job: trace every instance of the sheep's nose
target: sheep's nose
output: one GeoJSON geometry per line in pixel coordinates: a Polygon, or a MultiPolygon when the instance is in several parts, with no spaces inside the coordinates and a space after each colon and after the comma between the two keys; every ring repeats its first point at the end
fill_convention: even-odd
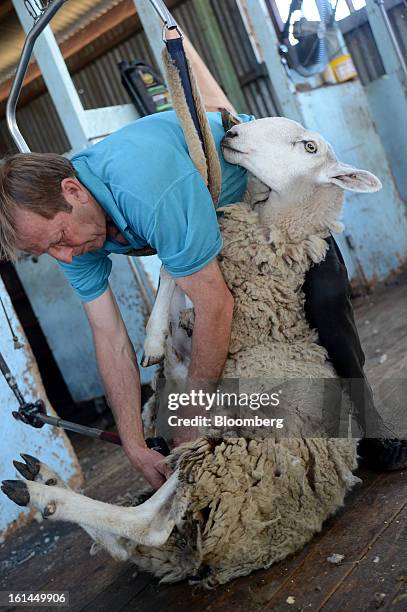
{"type": "Polygon", "coordinates": [[[238,136],[238,133],[236,129],[234,127],[226,132],[226,137],[230,138],[234,138],[238,136]]]}

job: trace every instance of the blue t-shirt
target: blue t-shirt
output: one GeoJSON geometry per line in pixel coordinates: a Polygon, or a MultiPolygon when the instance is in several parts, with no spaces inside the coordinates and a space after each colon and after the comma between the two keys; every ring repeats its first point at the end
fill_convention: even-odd
{"type": "MultiPolygon", "coordinates": [[[[141,118],[73,157],[72,161],[78,179],[89,190],[129,243],[124,245],[108,238],[101,249],[74,257],[71,264],[58,262],[80,299],[85,302],[93,300],[106,291],[112,264],[108,254],[129,252],[149,245],[155,249],[167,272],[176,277],[186,276],[202,269],[221,251],[222,243],[215,210],[209,191],[189,156],[183,132],[175,113],[171,111],[141,118]]],[[[222,188],[219,206],[242,200],[247,181],[246,172],[242,167],[226,163],[221,152],[220,143],[224,135],[220,113],[207,113],[217,148],[222,170],[222,188]]],[[[254,117],[240,114],[240,120],[249,121],[254,117]]]]}

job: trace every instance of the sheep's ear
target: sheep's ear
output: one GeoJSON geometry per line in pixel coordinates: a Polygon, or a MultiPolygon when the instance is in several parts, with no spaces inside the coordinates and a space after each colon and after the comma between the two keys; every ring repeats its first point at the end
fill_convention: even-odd
{"type": "Polygon", "coordinates": [[[233,113],[227,109],[226,108],[222,108],[221,110],[222,124],[225,131],[226,132],[230,129],[236,125],[237,125],[243,122],[233,113]]]}
{"type": "Polygon", "coordinates": [[[357,192],[374,192],[379,191],[382,187],[381,181],[373,174],[365,170],[358,169],[349,165],[338,162],[335,166],[330,169],[328,178],[329,182],[333,183],[344,189],[357,192]]]}

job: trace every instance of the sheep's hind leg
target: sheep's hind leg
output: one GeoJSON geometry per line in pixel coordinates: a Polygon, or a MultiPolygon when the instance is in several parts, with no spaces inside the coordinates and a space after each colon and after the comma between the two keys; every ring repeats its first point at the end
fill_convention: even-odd
{"type": "MultiPolygon", "coordinates": [[[[20,454],[25,463],[18,461],[13,461],[14,466],[19,473],[27,480],[34,481],[49,486],[56,486],[71,490],[67,483],[62,479],[50,468],[45,464],[39,461],[38,459],[27,454],[20,454]]],[[[103,548],[115,559],[119,561],[124,561],[129,558],[129,554],[125,546],[124,541],[120,541],[120,538],[114,535],[79,523],[79,526],[83,528],[94,541],[91,551],[92,555],[97,549],[97,547],[103,548]]],[[[20,489],[22,494],[24,490],[23,487],[17,485],[20,489]]]]}
{"type": "Polygon", "coordinates": [[[179,476],[175,472],[164,485],[145,503],[135,507],[127,508],[117,506],[94,500],[57,485],[45,485],[30,478],[27,482],[8,480],[2,483],[2,491],[13,501],[21,506],[31,506],[40,510],[44,518],[52,520],[59,520],[71,522],[87,528],[95,529],[128,539],[135,543],[159,547],[166,542],[183,509],[179,507],[175,513],[172,508],[179,476]]]}

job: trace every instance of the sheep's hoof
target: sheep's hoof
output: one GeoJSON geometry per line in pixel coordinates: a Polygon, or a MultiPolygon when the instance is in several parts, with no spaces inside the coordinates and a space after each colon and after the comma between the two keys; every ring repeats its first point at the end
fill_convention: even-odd
{"type": "Polygon", "coordinates": [[[42,513],[43,518],[46,519],[55,514],[57,507],[55,502],[54,501],[50,501],[44,509],[42,513]]]}
{"type": "Polygon", "coordinates": [[[25,463],[17,461],[13,461],[13,464],[16,469],[22,476],[28,480],[34,481],[37,475],[39,474],[41,465],[39,460],[27,454],[22,453],[21,456],[24,459],[25,463]]]}
{"type": "Polygon", "coordinates": [[[156,365],[162,362],[164,358],[164,355],[146,355],[144,352],[141,359],[141,366],[144,367],[148,367],[154,365],[156,365]]]}
{"type": "Polygon", "coordinates": [[[1,490],[15,503],[20,506],[28,506],[30,499],[29,491],[25,482],[18,480],[6,480],[2,482],[1,490]]]}
{"type": "Polygon", "coordinates": [[[58,484],[57,479],[55,478],[50,478],[46,480],[44,484],[48,486],[54,486],[58,484]]]}

